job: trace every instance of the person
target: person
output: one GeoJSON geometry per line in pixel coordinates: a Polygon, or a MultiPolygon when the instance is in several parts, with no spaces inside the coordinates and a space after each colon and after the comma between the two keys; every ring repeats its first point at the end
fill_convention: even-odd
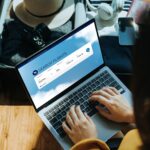
{"type": "MultiPolygon", "coordinates": [[[[149,47],[150,25],[150,5],[148,4],[144,11],[141,15],[139,21],[139,31],[137,40],[135,45],[134,58],[134,75],[132,85],[133,98],[134,110],[126,103],[125,104],[124,98],[115,88],[111,87],[106,87],[100,90],[93,93],[90,98],[91,101],[96,101],[99,103],[104,105],[108,110],[107,112],[97,106],[96,107],[100,115],[108,119],[119,123],[123,122],[128,123],[136,123],[137,129],[130,130],[124,137],[118,149],[121,150],[150,150],[150,87],[149,89],[150,81],[150,63],[149,58],[150,54],[149,47]]],[[[66,116],[66,120],[61,124],[64,130],[75,145],[70,150],[110,150],[107,144],[101,140],[97,138],[97,133],[95,125],[91,118],[87,114],[82,112],[79,106],[72,106],[66,116]]]]}

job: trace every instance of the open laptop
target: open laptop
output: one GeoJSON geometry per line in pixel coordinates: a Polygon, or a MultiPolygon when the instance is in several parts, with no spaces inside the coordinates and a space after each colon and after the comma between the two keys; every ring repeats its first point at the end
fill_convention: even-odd
{"type": "Polygon", "coordinates": [[[84,24],[67,35],[58,40],[52,44],[43,49],[32,56],[25,61],[17,65],[16,68],[18,74],[28,94],[30,99],[33,103],[35,109],[38,114],[52,134],[56,139],[59,143],[63,149],[67,150],[72,146],[71,142],[64,132],[61,125],[65,119],[66,113],[72,105],[80,105],[82,111],[87,112],[91,117],[95,123],[97,127],[98,133],[98,138],[106,141],[117,132],[121,129],[121,125],[110,121],[106,120],[98,114],[95,108],[95,104],[91,103],[88,99],[92,92],[100,89],[105,86],[112,86],[117,88],[126,98],[131,105],[131,92],[127,88],[116,76],[104,63],[94,19],[84,24]]]}

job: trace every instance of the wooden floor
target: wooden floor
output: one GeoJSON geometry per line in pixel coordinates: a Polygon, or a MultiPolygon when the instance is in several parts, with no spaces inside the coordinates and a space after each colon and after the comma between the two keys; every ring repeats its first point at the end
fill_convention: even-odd
{"type": "Polygon", "coordinates": [[[12,83],[6,81],[4,82],[0,81],[0,150],[60,150],[59,146],[46,127],[45,127],[28,100],[24,94],[23,95],[22,90],[16,82],[12,83]]]}

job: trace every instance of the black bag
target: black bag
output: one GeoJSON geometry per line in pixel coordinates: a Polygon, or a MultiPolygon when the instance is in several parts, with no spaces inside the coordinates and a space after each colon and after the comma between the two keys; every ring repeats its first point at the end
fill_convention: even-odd
{"type": "Polygon", "coordinates": [[[12,19],[5,22],[4,27],[2,34],[2,51],[0,57],[0,62],[11,66],[15,66],[18,63],[22,61],[31,55],[52,42],[64,35],[64,33],[62,32],[48,30],[50,29],[44,24],[40,24],[34,28],[28,26],[24,24],[20,21],[15,19],[16,20],[12,19]]]}

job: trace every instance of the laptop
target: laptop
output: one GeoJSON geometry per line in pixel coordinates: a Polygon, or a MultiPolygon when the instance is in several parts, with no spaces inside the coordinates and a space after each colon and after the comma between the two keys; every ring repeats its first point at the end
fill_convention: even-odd
{"type": "Polygon", "coordinates": [[[97,127],[98,133],[98,138],[106,141],[122,128],[122,125],[115,123],[111,121],[107,120],[98,114],[95,108],[96,103],[90,103],[89,98],[92,92],[100,89],[105,86],[112,86],[119,90],[120,93],[123,94],[131,105],[131,93],[128,89],[104,63],[103,57],[99,41],[95,23],[94,19],[87,22],[78,28],[77,28],[70,33],[59,39],[55,42],[49,45],[45,48],[30,57],[23,62],[17,65],[16,69],[20,79],[37,113],[51,133],[59,143],[63,149],[68,150],[73,145],[69,139],[66,135],[62,128],[62,123],[65,119],[66,114],[72,105],[80,105],[81,109],[89,115],[90,115],[97,127]]]}

